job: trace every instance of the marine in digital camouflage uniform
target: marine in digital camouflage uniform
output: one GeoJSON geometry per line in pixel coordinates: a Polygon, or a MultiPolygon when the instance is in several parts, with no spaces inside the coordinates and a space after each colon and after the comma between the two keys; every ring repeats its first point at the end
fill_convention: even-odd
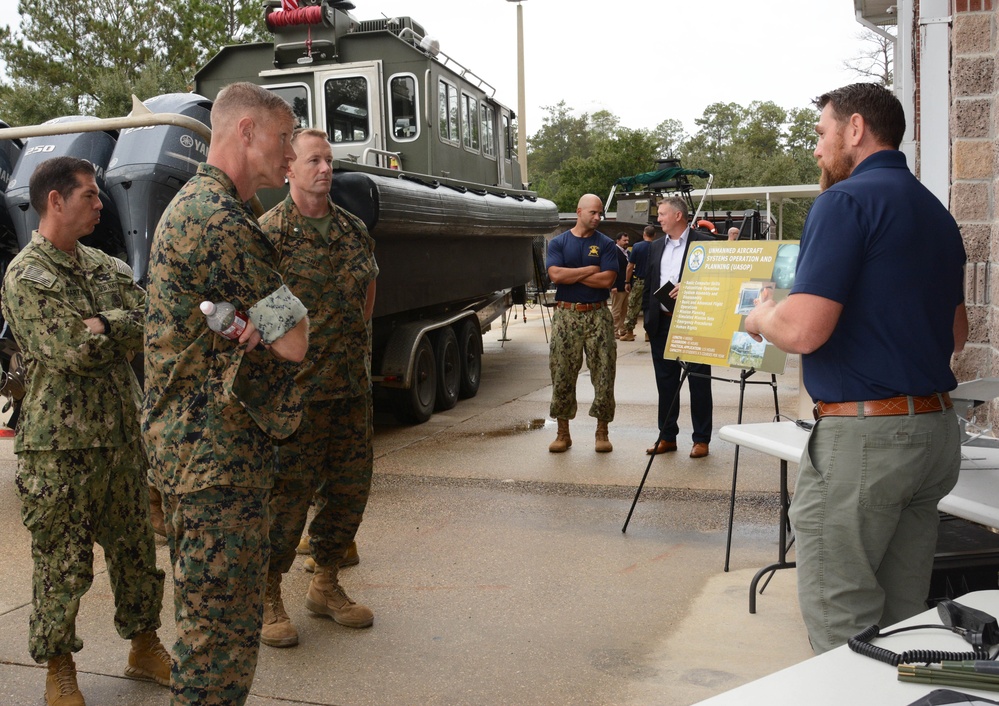
{"type": "Polygon", "coordinates": [[[82,160],[64,157],[41,163],[29,183],[32,204],[41,217],[38,231],[8,267],[3,286],[2,311],[25,357],[27,380],[14,448],[19,458],[16,485],[22,506],[22,520],[32,537],[33,575],[33,606],[29,621],[29,653],[37,663],[49,662],[48,702],[81,703],[71,654],[84,646],[74,627],[81,599],[93,582],[93,543],[103,546],[115,603],[114,626],[121,637],[145,643],[139,664],[131,656],[128,674],[169,683],[169,656],[154,635],[160,623],[164,574],[157,566],[145,484],[146,464],[137,417],[141,391],[128,357],[141,349],[146,294],[133,280],[130,266],[104,252],[76,243],[99,223],[101,203],[92,165],[82,160]]]}
{"type": "Polygon", "coordinates": [[[594,399],[588,414],[598,420],[594,448],[599,452],[611,452],[607,426],[613,420],[615,411],[614,386],[616,371],[616,348],[613,319],[607,305],[608,291],[618,276],[617,247],[611,239],[598,231],[603,208],[600,199],[589,193],[580,199],[577,209],[577,223],[573,228],[553,238],[549,244],[546,262],[550,279],[556,284],[556,303],[553,315],[549,362],[553,388],[549,415],[558,421],[557,438],[549,447],[550,452],[564,452],[570,447],[569,420],[574,418],[577,412],[576,383],[585,356],[594,388],[594,399]]]}
{"type": "Polygon", "coordinates": [[[173,704],[243,704],[249,694],[258,655],[264,581],[269,553],[267,503],[274,476],[274,440],[289,436],[299,424],[302,402],[293,378],[307,346],[307,311],[273,268],[276,254],[246,203],[258,188],[279,186],[293,154],[290,144],[295,118],[286,102],[259,87],[240,82],[222,89],[212,109],[213,137],[207,160],[170,203],[156,228],[150,259],[145,356],[143,430],[150,458],[150,482],[162,492],[175,587],[176,661],[171,687],[173,704]],[[198,304],[205,300],[228,302],[249,314],[250,323],[239,341],[230,341],[210,330],[198,304]]]}
{"type": "Polygon", "coordinates": [[[279,272],[310,310],[310,353],[296,377],[306,403],[306,411],[298,431],[278,447],[278,475],[271,497],[271,556],[266,593],[262,641],[269,646],[287,647],[298,643],[298,634],[284,609],[280,591],[281,575],[291,568],[306,521],[310,502],[315,494],[316,514],[309,527],[310,547],[318,568],[306,596],[306,607],[350,627],[367,627],[373,623],[373,612],[348,598],[337,578],[339,564],[359,527],[367,501],[372,476],[371,319],[377,270],[373,241],[361,220],[333,204],[329,196],[332,174],[332,151],[324,132],[311,129],[297,132],[294,143],[297,155],[289,170],[290,195],[261,218],[261,227],[276,245],[279,255],[279,272]]]}

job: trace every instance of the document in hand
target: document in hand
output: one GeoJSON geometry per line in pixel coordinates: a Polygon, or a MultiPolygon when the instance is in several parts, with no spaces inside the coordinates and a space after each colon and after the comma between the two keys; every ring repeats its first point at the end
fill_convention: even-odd
{"type": "Polygon", "coordinates": [[[664,285],[654,292],[653,295],[660,303],[663,306],[672,314],[677,300],[670,296],[670,292],[677,286],[669,280],[664,285]]]}

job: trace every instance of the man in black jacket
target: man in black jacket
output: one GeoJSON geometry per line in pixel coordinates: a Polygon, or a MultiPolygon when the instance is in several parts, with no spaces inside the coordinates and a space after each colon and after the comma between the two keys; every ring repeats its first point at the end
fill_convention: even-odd
{"type": "MultiPolygon", "coordinates": [[[[661,201],[658,208],[658,221],[667,237],[651,242],[643,300],[645,313],[644,324],[649,337],[659,397],[658,423],[659,427],[659,439],[656,445],[647,450],[647,454],[675,452],[677,447],[679,404],[673,402],[678,395],[681,371],[680,364],[673,358],[663,358],[671,321],[671,314],[652,294],[668,283],[674,283],[669,295],[675,300],[678,295],[683,267],[691,241],[714,239],[690,229],[688,222],[688,209],[685,200],[678,196],[670,196],[661,201]]],[[[704,364],[688,364],[689,375],[687,379],[690,394],[693,448],[690,453],[690,458],[702,458],[708,455],[712,424],[711,367],[704,364]]]]}

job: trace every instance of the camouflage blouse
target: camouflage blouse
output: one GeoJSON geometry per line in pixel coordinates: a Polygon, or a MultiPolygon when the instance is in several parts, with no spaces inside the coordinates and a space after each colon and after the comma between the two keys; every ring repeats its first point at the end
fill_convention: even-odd
{"type": "Polygon", "coordinates": [[[58,249],[35,231],[29,244],[10,263],[3,282],[2,311],[25,357],[27,385],[18,423],[15,452],[34,450],[57,450],[120,446],[137,438],[140,389],[128,358],[141,350],[146,293],[133,281],[129,265],[100,251],[77,243],[76,257],[58,249]],[[110,326],[109,335],[91,333],[83,320],[103,314],[110,326]]]}
{"type": "Polygon", "coordinates": [[[366,393],[370,387],[371,339],[370,323],[363,316],[368,286],[377,277],[378,269],[374,256],[374,242],[362,221],[329,201],[332,215],[328,239],[322,234],[301,213],[290,196],[261,217],[261,227],[278,250],[278,268],[286,283],[308,308],[310,323],[310,344],[308,354],[296,379],[308,400],[318,400],[356,397],[366,393]]]}
{"type": "Polygon", "coordinates": [[[157,226],[150,255],[145,356],[145,394],[142,423],[151,466],[151,481],[168,493],[187,493],[222,485],[269,489],[273,481],[273,438],[285,438],[297,428],[301,414],[301,396],[294,382],[295,364],[280,361],[260,345],[252,351],[211,331],[198,307],[203,300],[226,301],[247,312],[267,343],[281,337],[306,315],[305,307],[287,288],[273,266],[277,255],[249,209],[242,203],[230,178],[218,168],[204,164],[171,201],[157,226]]]}

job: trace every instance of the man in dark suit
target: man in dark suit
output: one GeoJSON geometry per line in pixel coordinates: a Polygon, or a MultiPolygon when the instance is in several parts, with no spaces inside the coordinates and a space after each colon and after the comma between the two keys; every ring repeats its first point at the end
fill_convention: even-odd
{"type": "MultiPolygon", "coordinates": [[[[675,300],[678,295],[683,267],[691,241],[714,239],[709,236],[691,230],[688,223],[688,209],[685,200],[679,196],[670,196],[661,201],[658,208],[658,221],[667,237],[651,242],[650,247],[643,300],[645,313],[644,324],[649,337],[659,397],[658,413],[659,439],[656,445],[646,451],[649,455],[676,452],[677,444],[679,406],[678,399],[681,371],[680,364],[673,358],[665,359],[664,354],[672,314],[653,297],[654,292],[670,281],[675,285],[669,295],[675,300]]],[[[712,424],[711,367],[704,364],[688,364],[689,374],[687,380],[690,394],[693,448],[690,453],[690,458],[702,458],[708,456],[712,424]]]]}

